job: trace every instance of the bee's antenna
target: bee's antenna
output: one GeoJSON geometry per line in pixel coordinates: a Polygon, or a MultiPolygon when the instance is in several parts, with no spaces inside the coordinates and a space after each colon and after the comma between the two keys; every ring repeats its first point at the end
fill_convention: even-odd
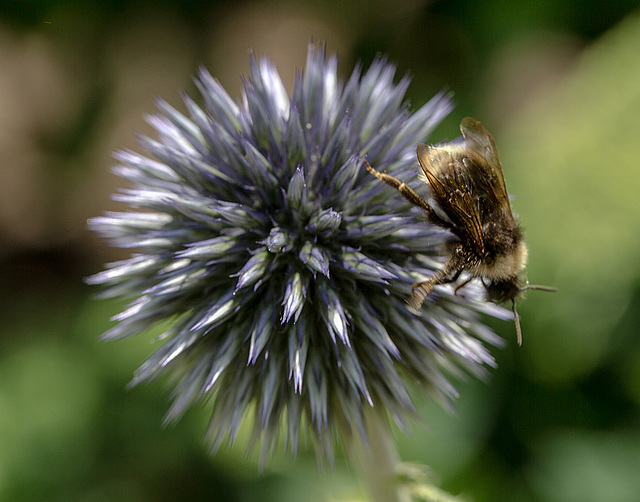
{"type": "MultiPolygon", "coordinates": [[[[519,346],[523,345],[522,344],[522,336],[520,323],[519,316],[516,310],[515,297],[512,301],[512,309],[514,316],[514,320],[516,327],[517,341],[519,346]]],[[[538,290],[550,292],[557,292],[557,288],[553,287],[538,285],[530,285],[528,284],[519,289],[523,291],[530,289],[534,290],[538,290]]]]}
{"type": "Polygon", "coordinates": [[[536,285],[531,285],[527,284],[520,289],[520,291],[524,291],[530,289],[534,290],[538,290],[550,292],[558,292],[557,288],[548,286],[536,285]]]}
{"type": "Polygon", "coordinates": [[[516,309],[515,299],[512,299],[512,309],[514,316],[514,320],[516,328],[517,340],[518,345],[521,346],[522,344],[522,336],[520,323],[519,316],[516,309]]]}

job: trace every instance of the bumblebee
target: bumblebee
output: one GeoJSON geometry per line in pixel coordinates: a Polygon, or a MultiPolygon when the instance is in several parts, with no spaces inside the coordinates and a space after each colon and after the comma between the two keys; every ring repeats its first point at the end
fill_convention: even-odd
{"type": "Polygon", "coordinates": [[[409,201],[424,210],[427,221],[453,234],[446,244],[448,255],[443,268],[425,281],[413,284],[411,297],[406,301],[412,309],[419,309],[435,285],[457,281],[464,270],[471,278],[455,287],[456,292],[474,278],[480,279],[485,288],[487,300],[498,303],[511,302],[519,345],[522,338],[515,300],[527,289],[556,290],[550,287],[527,285],[521,277],[527,263],[528,250],[523,238],[523,233],[512,212],[506,189],[503,173],[494,139],[483,124],[476,119],[469,117],[462,120],[460,127],[464,140],[463,144],[449,144],[438,146],[418,145],[417,157],[422,170],[422,177],[429,187],[438,211],[406,184],[391,176],[377,171],[365,160],[368,171],[380,180],[396,189],[409,201]]]}

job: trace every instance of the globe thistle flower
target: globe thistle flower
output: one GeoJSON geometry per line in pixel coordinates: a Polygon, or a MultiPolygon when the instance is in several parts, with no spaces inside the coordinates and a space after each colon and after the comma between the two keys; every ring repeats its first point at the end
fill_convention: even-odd
{"type": "Polygon", "coordinates": [[[439,267],[439,249],[447,234],[420,219],[416,208],[365,171],[363,157],[378,169],[408,181],[416,180],[415,149],[452,108],[448,97],[441,93],[412,114],[404,98],[408,77],[394,83],[394,67],[380,57],[365,72],[358,66],[345,83],[338,79],[336,57],[326,57],[324,50],[310,46],[305,72],[297,74],[290,97],[272,63],[252,57],[241,103],[234,102],[204,68],[196,81],[203,103],[202,107],[185,94],[186,116],[159,100],[160,115],[149,118],[159,139],[140,138],[145,155],[127,151],[118,152],[115,172],[133,185],[113,197],[132,206],[132,212],[112,212],[90,220],[90,227],[119,247],[139,250],[131,258],[114,264],[87,281],[108,286],[102,296],[132,298],[127,309],[113,318],[118,323],[103,336],[110,340],[131,336],[168,320],[161,347],[137,370],[133,384],[169,373],[176,383],[168,419],[176,419],[196,401],[211,400],[213,409],[207,436],[214,450],[226,439],[233,442],[242,419],[253,411],[253,442],[263,439],[263,453],[271,452],[281,435],[295,453],[303,427],[309,429],[319,454],[332,456],[332,432],[366,436],[364,414],[372,407],[387,410],[398,424],[405,426],[414,409],[405,377],[446,400],[457,394],[445,375],[460,368],[478,374],[494,362],[483,342],[498,343],[499,339],[478,320],[481,312],[501,315],[500,310],[483,302],[481,288],[468,285],[463,296],[455,296],[449,286],[439,286],[418,315],[405,304],[412,282],[423,280],[439,267]]]}

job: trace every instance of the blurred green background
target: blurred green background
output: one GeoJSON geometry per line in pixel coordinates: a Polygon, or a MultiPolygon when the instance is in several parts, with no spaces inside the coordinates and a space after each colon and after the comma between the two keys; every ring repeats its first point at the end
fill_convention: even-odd
{"type": "Polygon", "coordinates": [[[303,67],[308,41],[326,42],[329,52],[337,52],[343,78],[358,60],[366,64],[382,52],[413,78],[408,97],[416,108],[444,87],[455,91],[456,110],[435,133],[434,142],[457,136],[460,118],[470,114],[483,120],[497,141],[514,207],[522,219],[530,249],[529,280],[559,287],[557,295],[532,292],[520,308],[525,344],[517,348],[513,323],[492,323],[509,343],[495,352],[499,365],[485,382],[459,382],[460,397],[454,416],[428,400],[418,403],[427,427],[417,426],[413,438],[397,434],[403,460],[430,464],[441,487],[475,501],[640,501],[640,50],[640,3],[636,1],[405,1],[185,1],[2,1],[0,12],[0,501],[93,501],[336,501],[363,500],[363,491],[343,459],[319,472],[309,445],[296,461],[281,453],[260,474],[256,458],[245,456],[241,443],[210,457],[201,442],[208,410],[195,409],[176,425],[161,427],[169,393],[162,383],[126,390],[133,371],[152,350],[152,334],[116,343],[97,342],[121,304],[93,300],[81,278],[100,270],[105,262],[124,257],[86,231],[86,219],[118,206],[108,196],[123,183],[110,173],[113,149],[136,146],[135,131],[150,132],[143,115],[154,112],[153,97],[160,96],[180,108],[180,89],[194,90],[190,77],[204,63],[233,96],[240,97],[240,74],[248,71],[248,48],[273,59],[289,86],[296,67],[303,67]]]}

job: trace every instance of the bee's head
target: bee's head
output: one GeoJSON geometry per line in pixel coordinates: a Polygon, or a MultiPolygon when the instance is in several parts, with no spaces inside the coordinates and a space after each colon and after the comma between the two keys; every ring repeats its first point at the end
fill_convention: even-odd
{"type": "Polygon", "coordinates": [[[486,289],[487,296],[487,300],[499,303],[511,300],[516,328],[518,346],[522,344],[522,337],[520,324],[515,302],[516,298],[527,289],[534,289],[552,292],[556,292],[556,288],[551,287],[525,284],[524,286],[521,281],[517,276],[506,280],[495,280],[484,284],[486,289]]]}
{"type": "Polygon", "coordinates": [[[485,284],[487,300],[492,302],[501,303],[506,301],[513,300],[520,294],[523,289],[520,279],[516,276],[505,280],[493,280],[485,284]]]}

